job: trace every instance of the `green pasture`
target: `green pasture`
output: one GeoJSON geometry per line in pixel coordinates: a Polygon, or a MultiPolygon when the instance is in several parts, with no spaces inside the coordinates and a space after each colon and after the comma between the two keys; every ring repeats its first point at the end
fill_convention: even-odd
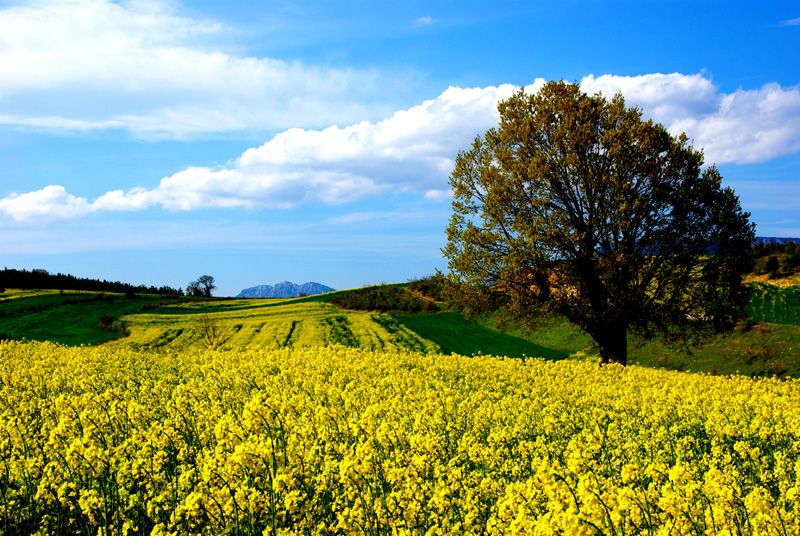
{"type": "Polygon", "coordinates": [[[68,345],[99,344],[114,340],[127,334],[125,315],[156,306],[171,298],[150,295],[134,296],[93,292],[46,290],[33,291],[27,290],[8,290],[0,295],[0,337],[4,338],[51,341],[68,345]]]}
{"type": "Polygon", "coordinates": [[[783,324],[800,325],[800,286],[787,287],[783,288],[763,283],[751,284],[751,299],[748,309],[749,316],[756,321],[783,324]]]}
{"type": "Polygon", "coordinates": [[[440,312],[406,313],[396,315],[397,321],[407,328],[436,343],[443,352],[465,355],[500,355],[510,357],[541,357],[553,360],[565,358],[573,353],[573,348],[555,345],[546,337],[536,337],[535,333],[523,335],[497,330],[488,319],[468,320],[456,312],[444,311],[440,312]]]}
{"type": "MultiPolygon", "coordinates": [[[[340,344],[372,350],[389,348],[421,352],[498,355],[513,357],[540,357],[548,359],[598,359],[598,351],[590,337],[562,318],[548,319],[531,332],[499,326],[493,314],[469,321],[454,311],[418,312],[380,312],[343,309],[331,301],[344,292],[293,299],[187,299],[86,292],[34,291],[7,291],[0,295],[0,338],[56,341],[66,345],[99,344],[159,350],[180,350],[195,347],[229,349],[253,347],[270,348],[340,344]]],[[[755,285],[749,312],[754,321],[742,323],[734,332],[710,338],[696,346],[674,347],[657,340],[645,342],[629,338],[629,362],[654,367],[725,374],[800,376],[800,325],[797,287],[785,289],[755,285]]]]}

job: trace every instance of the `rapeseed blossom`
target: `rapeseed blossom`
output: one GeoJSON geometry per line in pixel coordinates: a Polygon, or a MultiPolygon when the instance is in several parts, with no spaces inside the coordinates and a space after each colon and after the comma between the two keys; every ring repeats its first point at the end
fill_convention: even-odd
{"type": "Polygon", "coordinates": [[[800,382],[671,372],[635,367],[597,367],[591,363],[417,354],[399,351],[372,352],[343,347],[272,350],[149,352],[98,347],[69,348],[46,343],[0,342],[0,533],[199,534],[322,534],[345,533],[448,534],[798,534],[800,525],[800,382]]]}

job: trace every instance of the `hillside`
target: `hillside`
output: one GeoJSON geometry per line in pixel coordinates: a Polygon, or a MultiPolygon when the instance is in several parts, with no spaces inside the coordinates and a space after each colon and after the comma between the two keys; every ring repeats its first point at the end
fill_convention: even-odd
{"type": "Polygon", "coordinates": [[[137,295],[115,293],[60,290],[8,290],[0,295],[0,339],[23,339],[56,342],[69,345],[100,344],[128,335],[128,323],[124,316],[154,308],[167,303],[177,303],[180,298],[145,294],[137,295]]]}
{"type": "Polygon", "coordinates": [[[185,302],[127,316],[130,336],[114,342],[118,345],[146,348],[185,348],[210,347],[227,349],[257,347],[264,348],[303,347],[337,344],[374,350],[386,348],[393,348],[427,352],[438,350],[437,346],[400,325],[390,315],[361,311],[345,311],[328,302],[311,298],[274,300],[242,299],[185,302]]]}
{"type": "MultiPolygon", "coordinates": [[[[217,348],[221,349],[307,347],[337,344],[370,350],[393,349],[426,352],[541,357],[553,360],[569,359],[596,360],[598,351],[591,339],[565,320],[551,319],[531,333],[499,328],[492,314],[468,321],[455,312],[439,310],[418,284],[380,286],[292,299],[179,299],[145,295],[133,297],[122,294],[45,291],[8,291],[0,296],[0,338],[48,340],[70,345],[103,344],[121,348],[166,349],[217,348]]],[[[800,376],[800,294],[797,288],[780,289],[771,285],[757,286],[750,312],[751,321],[741,324],[733,333],[717,336],[694,348],[673,348],[656,341],[644,343],[630,339],[630,362],[654,367],[725,374],[800,376]]]]}

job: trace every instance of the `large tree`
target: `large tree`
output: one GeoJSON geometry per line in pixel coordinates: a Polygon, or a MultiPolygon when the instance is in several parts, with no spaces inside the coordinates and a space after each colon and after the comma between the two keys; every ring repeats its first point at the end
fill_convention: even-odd
{"type": "Polygon", "coordinates": [[[621,94],[607,100],[601,95],[586,95],[576,84],[549,82],[534,95],[521,91],[499,104],[500,126],[475,139],[470,149],[459,153],[450,180],[453,192],[453,213],[447,231],[448,242],[444,252],[449,262],[452,297],[467,308],[476,303],[497,303],[518,319],[531,322],[545,314],[563,314],[597,341],[603,362],[627,363],[627,334],[635,330],[647,339],[657,333],[676,339],[730,326],[740,315],[747,296],[741,277],[749,268],[754,229],[732,189],[722,186],[719,171],[713,166],[703,168],[703,152],[693,149],[684,135],[672,137],[662,125],[643,119],[639,109],[627,107],[621,94]]]}

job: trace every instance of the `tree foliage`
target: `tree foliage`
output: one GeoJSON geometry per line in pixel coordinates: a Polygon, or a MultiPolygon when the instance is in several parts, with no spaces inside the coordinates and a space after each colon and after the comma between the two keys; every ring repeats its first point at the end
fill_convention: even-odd
{"type": "Polygon", "coordinates": [[[449,261],[451,297],[467,311],[498,304],[514,317],[530,323],[544,313],[565,315],[597,341],[604,362],[627,362],[627,333],[633,329],[648,338],[659,332],[673,339],[730,326],[741,313],[747,295],[741,279],[750,266],[754,229],[733,191],[725,186],[716,167],[703,168],[703,153],[692,148],[684,134],[674,138],[662,125],[643,119],[640,110],[627,107],[621,94],[607,100],[601,95],[586,95],[576,84],[550,82],[534,95],[520,91],[499,105],[500,123],[458,155],[450,180],[455,198],[444,252],[449,261]]]}
{"type": "Polygon", "coordinates": [[[190,283],[187,287],[186,294],[190,296],[201,297],[212,297],[212,292],[216,287],[214,277],[209,275],[201,275],[198,279],[190,283]]]}

